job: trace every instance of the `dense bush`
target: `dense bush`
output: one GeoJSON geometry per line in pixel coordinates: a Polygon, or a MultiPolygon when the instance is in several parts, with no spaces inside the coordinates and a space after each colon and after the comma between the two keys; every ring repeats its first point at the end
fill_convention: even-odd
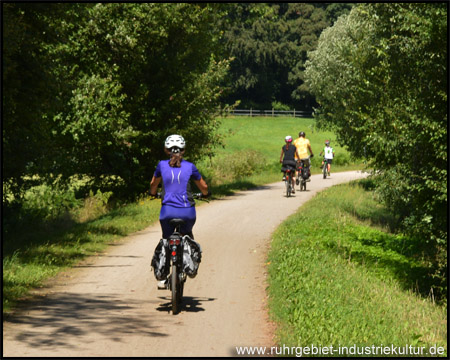
{"type": "Polygon", "coordinates": [[[374,168],[378,176],[378,192],[393,212],[401,216],[404,232],[416,238],[422,238],[429,248],[428,255],[431,266],[436,272],[432,275],[441,278],[440,290],[446,294],[447,268],[447,224],[448,220],[447,179],[448,158],[447,149],[447,92],[448,68],[447,46],[448,41],[447,22],[447,5],[442,3],[417,4],[413,3],[373,3],[355,6],[348,16],[341,17],[334,26],[322,32],[317,49],[311,53],[306,71],[307,81],[320,104],[317,114],[320,125],[334,128],[340,141],[355,156],[365,156],[370,167],[374,168]]]}

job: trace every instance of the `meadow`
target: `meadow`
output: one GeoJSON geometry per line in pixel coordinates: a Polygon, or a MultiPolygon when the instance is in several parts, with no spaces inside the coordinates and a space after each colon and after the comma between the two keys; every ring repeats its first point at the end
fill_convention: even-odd
{"type": "Polygon", "coordinates": [[[312,346],[357,347],[364,349],[374,346],[402,347],[411,345],[418,351],[422,346],[425,357],[433,347],[441,347],[442,352],[447,353],[447,304],[435,305],[429,286],[423,276],[427,266],[417,257],[419,244],[391,231],[395,224],[395,218],[375,197],[370,185],[371,180],[367,179],[335,186],[318,194],[281,225],[274,234],[267,262],[269,285],[270,314],[277,325],[278,343],[296,347],[312,346]]]}
{"type": "Polygon", "coordinates": [[[281,149],[284,144],[285,136],[289,135],[296,139],[300,131],[304,131],[311,144],[315,156],[312,160],[312,174],[319,173],[322,159],[319,155],[323,148],[325,140],[330,140],[336,154],[332,168],[334,172],[363,169],[364,165],[363,159],[352,159],[347,150],[336,142],[336,136],[330,131],[318,130],[315,126],[315,120],[310,118],[276,117],[253,117],[238,116],[224,118],[219,132],[225,147],[217,149],[214,157],[202,160],[196,164],[206,179],[212,184],[215,193],[219,195],[226,195],[235,190],[243,189],[272,182],[281,181],[280,162],[281,149]]]}

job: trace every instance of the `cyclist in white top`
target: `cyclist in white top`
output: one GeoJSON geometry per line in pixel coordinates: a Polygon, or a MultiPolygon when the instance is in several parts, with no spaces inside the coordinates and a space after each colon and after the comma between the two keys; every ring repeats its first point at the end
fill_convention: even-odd
{"type": "Polygon", "coordinates": [[[322,156],[322,153],[324,153],[324,159],[322,162],[322,166],[324,166],[325,160],[327,164],[327,168],[328,176],[330,176],[330,172],[332,160],[334,157],[335,153],[333,149],[330,145],[330,141],[326,139],[325,144],[326,145],[324,148],[320,153],[319,155],[322,156]]]}

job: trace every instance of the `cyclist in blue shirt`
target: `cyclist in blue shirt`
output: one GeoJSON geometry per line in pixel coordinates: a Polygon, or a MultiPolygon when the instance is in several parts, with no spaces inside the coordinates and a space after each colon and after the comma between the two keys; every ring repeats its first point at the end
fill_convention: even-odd
{"type": "Polygon", "coordinates": [[[162,230],[162,236],[166,239],[173,233],[174,227],[170,225],[169,221],[174,218],[180,218],[185,220],[185,224],[180,229],[183,235],[188,235],[193,239],[192,229],[196,219],[195,201],[192,196],[190,185],[190,181],[192,178],[204,197],[209,196],[208,186],[194,164],[182,158],[185,151],[185,141],[183,137],[179,135],[170,135],[165,142],[165,153],[170,156],[170,160],[163,160],[159,162],[154,173],[150,186],[150,196],[156,196],[158,184],[162,183],[160,222],[162,230]]]}
{"type": "MultiPolygon", "coordinates": [[[[158,163],[150,184],[150,196],[156,197],[158,185],[162,182],[160,221],[163,239],[168,239],[175,229],[170,223],[171,219],[178,218],[182,219],[186,222],[180,228],[182,235],[187,235],[192,239],[194,239],[192,231],[196,218],[195,202],[192,196],[190,184],[191,178],[202,193],[204,198],[210,196],[207,185],[198,170],[194,164],[183,159],[183,155],[185,151],[185,141],[183,137],[179,135],[170,135],[165,141],[165,153],[170,156],[170,160],[163,160],[158,163]]],[[[167,280],[162,280],[158,282],[158,289],[167,289],[167,280]]]]}

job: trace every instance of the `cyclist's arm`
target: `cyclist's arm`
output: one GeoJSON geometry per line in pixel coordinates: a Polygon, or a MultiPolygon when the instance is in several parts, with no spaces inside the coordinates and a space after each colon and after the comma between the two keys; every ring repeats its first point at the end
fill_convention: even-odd
{"type": "Polygon", "coordinates": [[[150,194],[152,195],[156,195],[157,193],[157,188],[160,183],[162,178],[161,177],[157,177],[153,176],[150,185],[150,194]]]}
{"type": "Polygon", "coordinates": [[[198,180],[194,180],[195,183],[199,189],[202,193],[204,196],[208,195],[208,186],[202,177],[198,180]]]}
{"type": "Polygon", "coordinates": [[[308,148],[310,152],[311,155],[313,155],[313,152],[310,144],[308,144],[308,148]]]}
{"type": "Polygon", "coordinates": [[[282,163],[283,159],[284,152],[282,148],[280,158],[280,163],[282,163]]]}

